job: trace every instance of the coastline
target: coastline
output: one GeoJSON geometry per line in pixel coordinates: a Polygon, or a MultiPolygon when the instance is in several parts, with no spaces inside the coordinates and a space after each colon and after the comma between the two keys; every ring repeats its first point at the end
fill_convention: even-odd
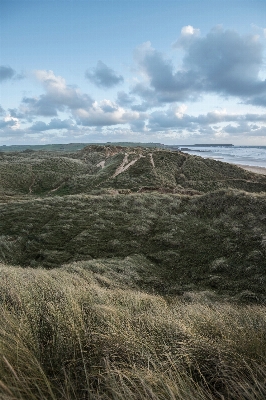
{"type": "Polygon", "coordinates": [[[233,163],[229,161],[226,161],[225,160],[224,157],[216,157],[212,156],[210,157],[205,157],[207,158],[220,161],[223,160],[224,160],[223,162],[226,162],[244,169],[246,170],[254,173],[266,175],[266,167],[257,166],[253,166],[245,164],[241,164],[233,163]]]}
{"type": "Polygon", "coordinates": [[[232,165],[237,165],[237,166],[254,173],[266,175],[266,167],[252,166],[248,165],[234,164],[232,165]]]}

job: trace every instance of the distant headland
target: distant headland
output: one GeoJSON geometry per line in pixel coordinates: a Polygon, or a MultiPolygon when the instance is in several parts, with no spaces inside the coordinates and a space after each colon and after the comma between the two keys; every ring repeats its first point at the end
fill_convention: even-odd
{"type": "Polygon", "coordinates": [[[232,147],[235,145],[231,144],[195,144],[191,146],[200,147],[232,147]]]}
{"type": "Polygon", "coordinates": [[[232,144],[227,144],[221,143],[223,144],[195,144],[175,145],[166,145],[166,147],[173,147],[177,148],[181,147],[185,148],[183,147],[234,147],[234,145],[232,144]]]}

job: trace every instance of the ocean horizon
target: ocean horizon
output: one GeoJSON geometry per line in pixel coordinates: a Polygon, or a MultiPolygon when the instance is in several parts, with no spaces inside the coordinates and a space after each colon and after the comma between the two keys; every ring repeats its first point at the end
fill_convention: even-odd
{"type": "Polygon", "coordinates": [[[210,158],[224,162],[240,165],[246,165],[260,167],[266,167],[266,146],[227,146],[229,147],[221,146],[213,146],[213,147],[209,145],[205,147],[201,146],[191,146],[187,145],[185,146],[180,146],[181,151],[185,153],[196,155],[200,156],[204,158],[210,158]]]}

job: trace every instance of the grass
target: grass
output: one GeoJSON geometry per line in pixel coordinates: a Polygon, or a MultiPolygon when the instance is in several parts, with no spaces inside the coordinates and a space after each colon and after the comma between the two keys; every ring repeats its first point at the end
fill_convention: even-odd
{"type": "MultiPolygon", "coordinates": [[[[81,260],[122,258],[136,254],[143,256],[144,264],[154,279],[151,283],[144,279],[146,287],[157,291],[162,294],[177,294],[186,290],[203,289],[214,290],[220,294],[254,302],[265,302],[265,246],[266,230],[265,225],[266,203],[264,194],[251,194],[244,192],[223,190],[209,193],[203,196],[187,196],[159,194],[101,195],[96,196],[86,195],[61,196],[15,201],[0,205],[2,218],[0,222],[0,257],[4,262],[26,266],[51,268],[59,267],[64,263],[81,260]]],[[[134,269],[138,270],[139,260],[136,260],[134,269]]]]}
{"type": "Polygon", "coordinates": [[[24,195],[41,196],[76,194],[81,193],[96,194],[97,190],[107,191],[111,189],[122,190],[128,190],[134,192],[151,190],[183,194],[201,194],[220,189],[238,189],[250,192],[266,192],[266,180],[265,176],[252,173],[233,165],[182,153],[155,148],[112,146],[102,146],[90,145],[76,152],[38,151],[10,152],[0,153],[0,194],[8,196],[24,195]],[[131,167],[118,175],[114,176],[116,170],[121,164],[127,152],[129,161],[137,160],[131,167]],[[101,161],[105,163],[103,167],[99,166],[101,161]]]}
{"type": "Polygon", "coordinates": [[[170,299],[130,289],[121,289],[116,282],[109,279],[99,281],[96,273],[78,263],[73,263],[56,270],[26,269],[2,265],[0,269],[1,281],[0,291],[1,295],[0,364],[0,392],[3,399],[163,399],[261,399],[265,397],[265,357],[266,353],[265,338],[266,319],[265,308],[260,306],[238,306],[226,303],[212,302],[207,292],[170,299]]]}
{"type": "Polygon", "coordinates": [[[75,144],[59,151],[0,152],[0,400],[125,400],[264,400],[266,396],[266,310],[265,260],[266,246],[266,178],[225,163],[147,146],[134,148],[124,142],[126,146],[90,145],[74,153],[75,144]],[[123,170],[127,160],[136,162],[123,170]]]}

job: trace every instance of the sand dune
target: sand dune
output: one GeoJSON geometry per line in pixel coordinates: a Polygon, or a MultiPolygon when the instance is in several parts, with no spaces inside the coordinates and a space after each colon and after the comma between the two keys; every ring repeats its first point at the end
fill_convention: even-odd
{"type": "Polygon", "coordinates": [[[244,165],[236,164],[240,167],[244,169],[255,173],[260,174],[266,175],[266,167],[252,166],[248,165],[244,165]]]}

